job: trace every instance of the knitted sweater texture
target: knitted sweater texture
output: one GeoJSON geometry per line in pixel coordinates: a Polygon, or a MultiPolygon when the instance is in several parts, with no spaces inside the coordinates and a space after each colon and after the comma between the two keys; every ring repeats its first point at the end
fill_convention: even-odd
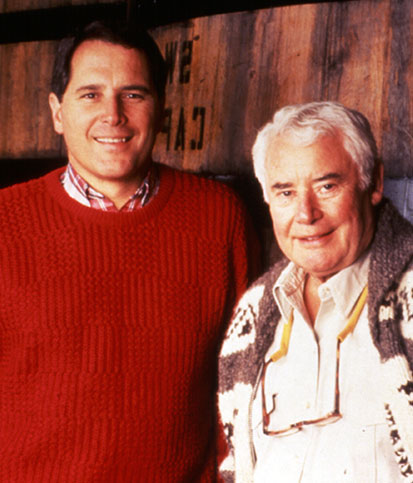
{"type": "Polygon", "coordinates": [[[85,207],[68,197],[59,183],[60,169],[34,181],[2,190],[0,196],[0,477],[2,483],[206,482],[215,481],[214,404],[217,345],[235,300],[246,287],[248,276],[247,254],[248,234],[244,210],[232,192],[220,184],[161,166],[160,191],[148,206],[132,213],[107,213],[85,207]]]}
{"type": "MultiPolygon", "coordinates": [[[[389,435],[401,473],[409,483],[413,482],[413,258],[413,227],[402,217],[388,201],[384,200],[380,207],[376,234],[372,244],[368,280],[368,313],[371,338],[367,343],[373,343],[381,356],[382,370],[377,376],[377,384],[383,388],[383,416],[389,424],[389,435]]],[[[287,262],[284,260],[265,273],[244,295],[237,308],[224,340],[219,361],[219,410],[228,445],[228,453],[220,468],[223,479],[227,482],[238,482],[252,483],[255,459],[249,421],[256,382],[266,353],[273,340],[280,315],[271,290],[287,262]]]]}

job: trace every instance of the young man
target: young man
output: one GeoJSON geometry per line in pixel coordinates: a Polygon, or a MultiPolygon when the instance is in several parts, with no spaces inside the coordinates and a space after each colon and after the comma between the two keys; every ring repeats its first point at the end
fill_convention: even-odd
{"type": "Polygon", "coordinates": [[[267,272],[242,298],[226,336],[221,352],[219,406],[229,445],[229,452],[220,469],[225,481],[298,483],[357,482],[367,483],[411,481],[413,474],[413,380],[411,371],[413,366],[412,322],[413,314],[413,227],[401,217],[387,200],[382,200],[383,170],[377,159],[377,148],[367,120],[359,113],[333,102],[317,102],[282,108],[258,135],[253,151],[255,172],[270,208],[274,232],[285,259],[267,272]]]}
{"type": "Polygon", "coordinates": [[[76,36],[63,40],[56,56],[50,101],[55,130],[64,137],[68,156],[68,166],[30,182],[0,192],[1,330],[0,371],[0,482],[213,482],[216,478],[214,420],[217,346],[234,303],[247,284],[251,270],[248,261],[249,235],[244,209],[230,190],[220,184],[152,163],[151,153],[156,136],[161,126],[166,73],[164,62],[153,40],[141,30],[127,31],[95,22],[76,36]]]}

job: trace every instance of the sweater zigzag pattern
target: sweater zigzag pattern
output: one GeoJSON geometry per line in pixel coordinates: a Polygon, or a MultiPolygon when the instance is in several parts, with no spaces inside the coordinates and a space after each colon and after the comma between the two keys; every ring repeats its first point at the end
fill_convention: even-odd
{"type": "MultiPolygon", "coordinates": [[[[371,340],[379,352],[382,362],[382,373],[377,375],[377,382],[384,390],[383,417],[389,423],[389,435],[401,473],[409,483],[413,483],[413,269],[413,226],[400,216],[391,203],[384,199],[380,207],[376,234],[372,244],[368,280],[368,312],[371,340]]],[[[272,341],[280,315],[272,294],[273,285],[287,262],[284,260],[273,267],[256,282],[244,295],[237,307],[223,342],[219,363],[219,409],[221,422],[226,435],[228,452],[220,467],[221,475],[225,482],[250,483],[253,479],[255,458],[249,423],[255,385],[266,353],[272,341]]]]}

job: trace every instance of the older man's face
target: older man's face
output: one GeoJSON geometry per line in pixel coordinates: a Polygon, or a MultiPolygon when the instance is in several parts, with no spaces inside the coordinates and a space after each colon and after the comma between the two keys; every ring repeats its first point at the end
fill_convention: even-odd
{"type": "Polygon", "coordinates": [[[268,151],[266,161],[266,184],[274,230],[279,246],[285,255],[308,273],[322,281],[353,263],[369,245],[374,231],[373,208],[382,198],[381,179],[376,179],[376,188],[363,192],[359,187],[359,172],[351,158],[344,149],[339,138],[331,137],[323,137],[310,146],[298,146],[289,136],[274,139],[268,151]]]}

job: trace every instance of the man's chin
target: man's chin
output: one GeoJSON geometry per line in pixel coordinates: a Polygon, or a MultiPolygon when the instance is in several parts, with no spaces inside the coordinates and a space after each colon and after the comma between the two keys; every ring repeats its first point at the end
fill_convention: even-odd
{"type": "Polygon", "coordinates": [[[329,278],[337,273],[337,272],[343,268],[338,267],[336,263],[327,263],[325,259],[323,260],[310,262],[306,261],[299,265],[305,272],[314,278],[319,279],[322,283],[329,278]]]}

